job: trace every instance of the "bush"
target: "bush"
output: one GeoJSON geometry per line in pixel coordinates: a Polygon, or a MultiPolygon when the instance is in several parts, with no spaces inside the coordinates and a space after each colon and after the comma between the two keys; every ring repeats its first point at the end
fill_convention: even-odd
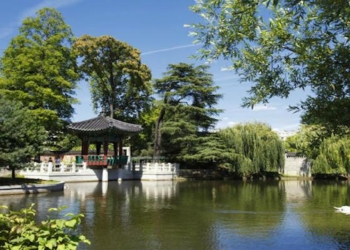
{"type": "MultiPolygon", "coordinates": [[[[35,221],[36,212],[32,205],[28,208],[22,209],[18,212],[11,211],[5,206],[1,206],[2,209],[7,211],[7,213],[0,213],[0,249],[22,250],[36,249],[40,250],[53,249],[61,250],[70,249],[76,249],[80,243],[90,244],[90,241],[84,237],[86,236],[76,234],[76,230],[81,221],[84,216],[81,214],[76,215],[71,213],[65,215],[66,219],[53,219],[48,216],[48,219],[38,224],[35,221]]],[[[67,207],[62,207],[58,208],[50,208],[47,212],[55,212],[56,215],[67,207]]]]}

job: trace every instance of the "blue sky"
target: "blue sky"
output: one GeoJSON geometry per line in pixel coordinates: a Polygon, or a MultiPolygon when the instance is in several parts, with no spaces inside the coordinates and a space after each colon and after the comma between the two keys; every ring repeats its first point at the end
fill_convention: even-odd
{"type": "MultiPolygon", "coordinates": [[[[151,69],[153,78],[161,78],[166,69],[168,64],[184,62],[198,64],[204,63],[189,58],[199,50],[199,45],[193,45],[193,38],[187,35],[190,30],[183,25],[199,22],[200,18],[189,10],[189,6],[195,4],[194,0],[183,0],[179,1],[171,0],[132,0],[128,1],[118,0],[14,0],[10,1],[2,1],[0,14],[0,48],[1,54],[8,47],[10,40],[18,34],[18,29],[24,18],[34,15],[37,10],[44,7],[53,7],[62,13],[66,23],[70,25],[75,36],[87,34],[94,36],[110,35],[133,46],[141,51],[142,61],[151,69]]],[[[295,92],[287,99],[273,98],[268,105],[257,105],[253,110],[240,107],[243,98],[251,85],[247,83],[240,83],[236,75],[230,71],[225,71],[221,69],[230,65],[228,61],[222,61],[211,64],[210,71],[214,77],[214,83],[220,87],[219,92],[224,95],[217,107],[225,111],[218,117],[219,121],[216,127],[221,128],[244,122],[252,122],[256,121],[268,123],[273,129],[281,131],[289,131],[297,129],[299,125],[300,116],[287,111],[288,106],[299,102],[305,98],[306,93],[300,90],[295,92]]],[[[72,121],[84,120],[95,116],[92,109],[88,84],[80,81],[76,97],[80,100],[80,104],[75,106],[75,114],[72,121]]]]}

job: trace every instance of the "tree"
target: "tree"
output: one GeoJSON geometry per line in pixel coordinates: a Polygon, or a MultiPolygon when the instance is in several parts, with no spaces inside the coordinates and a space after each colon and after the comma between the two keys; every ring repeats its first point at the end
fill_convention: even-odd
{"type": "Polygon", "coordinates": [[[231,154],[230,161],[226,163],[232,171],[247,177],[257,174],[263,174],[267,172],[280,172],[284,167],[284,154],[285,152],[283,144],[278,135],[268,126],[262,123],[248,123],[246,124],[239,124],[233,127],[223,129],[218,132],[220,137],[227,149],[231,154]]]}
{"type": "Polygon", "coordinates": [[[312,174],[327,174],[344,175],[348,175],[350,172],[350,162],[349,158],[350,152],[350,140],[349,136],[344,137],[340,137],[336,135],[327,138],[321,143],[320,148],[319,154],[313,162],[312,167],[312,174]]]}
{"type": "Polygon", "coordinates": [[[132,154],[135,156],[143,156],[152,157],[154,149],[154,143],[155,123],[158,117],[160,109],[159,101],[154,99],[149,109],[142,112],[138,121],[139,124],[142,124],[142,131],[134,136],[128,138],[128,142],[132,147],[132,154]]]}
{"type": "Polygon", "coordinates": [[[110,36],[93,37],[88,35],[85,35],[77,39],[73,47],[82,60],[81,65],[81,69],[90,81],[92,100],[95,110],[101,108],[112,117],[115,116],[126,121],[131,121],[139,118],[141,112],[149,107],[151,99],[151,87],[149,83],[151,77],[151,73],[148,67],[141,63],[140,52],[128,44],[120,41],[110,36]]]}
{"type": "Polygon", "coordinates": [[[7,99],[1,96],[0,101],[0,166],[9,166],[12,171],[12,178],[15,178],[15,169],[30,161],[31,158],[41,152],[43,148],[43,143],[47,137],[47,134],[43,126],[40,125],[36,119],[33,119],[32,115],[27,108],[23,107],[22,103],[7,100],[7,99]]]}
{"type": "Polygon", "coordinates": [[[296,154],[301,153],[298,150],[298,146],[297,141],[298,137],[297,134],[295,135],[289,136],[285,139],[284,144],[284,145],[286,152],[291,153],[298,153],[296,154]]]}
{"type": "Polygon", "coordinates": [[[64,21],[60,13],[53,9],[45,8],[38,11],[36,16],[27,18],[23,22],[19,31],[19,35],[12,39],[8,48],[5,50],[0,62],[0,71],[1,75],[0,84],[0,91],[1,95],[9,99],[21,102],[29,109],[33,119],[37,120],[45,127],[47,131],[54,133],[61,131],[65,120],[69,119],[72,115],[74,111],[72,105],[78,101],[73,97],[75,93],[76,82],[79,78],[76,65],[76,57],[72,52],[70,46],[73,40],[72,32],[70,28],[64,21]]]}
{"type": "Polygon", "coordinates": [[[222,111],[214,107],[222,95],[215,93],[218,87],[213,85],[212,75],[208,72],[209,66],[205,65],[195,66],[191,64],[181,63],[178,64],[170,64],[164,74],[163,78],[155,80],[154,87],[156,91],[162,98],[159,114],[156,123],[155,132],[154,155],[159,157],[162,153],[174,158],[174,160],[183,160],[187,157],[195,154],[196,148],[200,143],[204,136],[208,134],[210,130],[214,128],[217,119],[213,117],[222,111]],[[167,145],[161,145],[166,141],[167,145]],[[161,138],[165,136],[164,140],[161,138]]]}
{"type": "Polygon", "coordinates": [[[350,126],[349,117],[341,114],[349,113],[350,94],[349,87],[350,83],[349,58],[350,49],[349,45],[350,27],[350,7],[347,1],[300,1],[288,0],[284,1],[274,0],[227,0],[223,1],[211,0],[203,0],[198,2],[190,8],[204,19],[200,22],[191,26],[192,30],[191,34],[196,38],[196,43],[202,43],[203,47],[200,51],[200,57],[211,60],[215,60],[221,57],[232,61],[231,69],[237,72],[242,82],[250,82],[254,84],[249,92],[250,96],[243,98],[243,106],[252,107],[258,103],[267,103],[271,97],[287,98],[292,90],[309,88],[313,93],[307,99],[291,109],[295,111],[303,111],[302,121],[309,124],[316,123],[326,126],[337,134],[339,126],[350,126]]]}

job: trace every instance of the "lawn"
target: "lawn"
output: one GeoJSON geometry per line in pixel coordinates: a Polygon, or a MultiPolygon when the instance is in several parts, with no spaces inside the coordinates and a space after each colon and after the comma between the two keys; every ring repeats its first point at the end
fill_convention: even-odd
{"type": "Polygon", "coordinates": [[[0,186],[16,185],[29,184],[53,184],[58,182],[56,181],[52,181],[37,179],[32,179],[19,177],[15,179],[13,179],[10,177],[0,177],[0,186]]]}

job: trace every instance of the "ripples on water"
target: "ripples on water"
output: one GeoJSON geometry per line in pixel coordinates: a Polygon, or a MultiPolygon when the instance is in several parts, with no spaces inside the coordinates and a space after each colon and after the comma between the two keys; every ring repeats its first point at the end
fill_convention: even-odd
{"type": "Polygon", "coordinates": [[[348,183],[297,181],[250,182],[230,181],[147,182],[127,181],[121,183],[115,182],[101,183],[69,183],[64,192],[37,195],[3,196],[0,201],[1,205],[6,205],[15,210],[35,203],[40,219],[46,219],[46,210],[51,207],[68,206],[62,215],[69,212],[85,214],[85,218],[78,229],[91,240],[92,246],[81,245],[79,249],[198,249],[202,250],[249,249],[350,249],[350,216],[334,212],[333,206],[350,205],[348,183]]]}

